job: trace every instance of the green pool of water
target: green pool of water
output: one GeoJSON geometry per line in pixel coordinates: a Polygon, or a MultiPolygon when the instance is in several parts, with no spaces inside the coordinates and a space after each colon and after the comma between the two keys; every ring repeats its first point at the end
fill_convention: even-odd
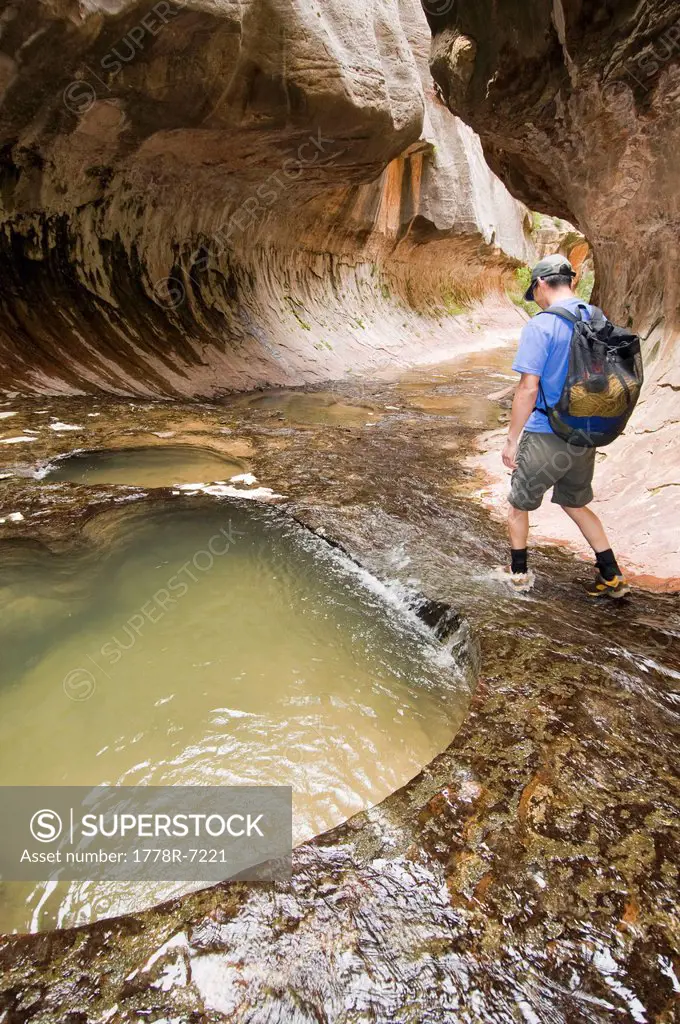
{"type": "MultiPolygon", "coordinates": [[[[389,795],[449,744],[464,715],[469,694],[449,655],[397,596],[275,509],[240,502],[201,503],[182,498],[173,505],[137,504],[91,519],[84,543],[72,554],[55,555],[30,545],[7,543],[0,555],[0,682],[0,777],[4,785],[57,785],[290,784],[294,791],[294,834],[297,842],[319,833],[389,795]]],[[[78,923],[156,902],[170,894],[169,888],[73,883],[54,886],[12,883],[0,889],[0,930],[33,930],[78,923]]]]}
{"type": "Polygon", "coordinates": [[[121,485],[154,488],[193,483],[209,483],[217,480],[224,481],[244,471],[243,464],[223,457],[212,451],[185,445],[145,447],[127,449],[80,452],[58,460],[52,464],[44,475],[49,482],[63,481],[84,485],[121,485]]]}

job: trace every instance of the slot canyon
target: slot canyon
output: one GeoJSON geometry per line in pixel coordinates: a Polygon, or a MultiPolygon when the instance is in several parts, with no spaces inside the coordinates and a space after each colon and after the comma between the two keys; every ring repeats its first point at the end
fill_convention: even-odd
{"type": "MultiPolygon", "coordinates": [[[[0,842],[0,1024],[361,1024],[368,1022],[479,1024],[672,1024],[678,1014],[678,775],[680,390],[680,10],[674,0],[534,0],[97,0],[0,0],[0,807],[5,818],[33,786],[37,809],[84,792],[264,787],[290,793],[292,829],[266,856],[217,874],[39,875],[10,865],[18,839],[0,842]],[[589,602],[583,588],[592,552],[554,503],[532,515],[530,546],[536,585],[524,594],[508,585],[505,520],[509,474],[500,460],[517,376],[510,370],[521,330],[538,308],[523,299],[531,266],[558,251],[576,267],[578,295],[642,338],[644,390],[624,435],[596,455],[595,503],[634,589],[628,600],[589,602]]],[[[7,836],[20,834],[19,818],[2,823],[7,836]]]]}

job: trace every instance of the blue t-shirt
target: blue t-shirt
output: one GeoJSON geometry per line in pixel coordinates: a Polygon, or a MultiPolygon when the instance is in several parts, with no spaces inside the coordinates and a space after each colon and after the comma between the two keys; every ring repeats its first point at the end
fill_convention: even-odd
{"type": "MultiPolygon", "coordinates": [[[[547,403],[551,406],[556,404],[562,392],[568,371],[570,344],[573,331],[572,325],[562,317],[542,312],[529,321],[522,330],[519,347],[512,368],[518,372],[539,375],[547,403]]],[[[533,411],[524,429],[530,432],[552,433],[548,418],[543,412],[533,411]]],[[[575,296],[573,298],[559,299],[554,304],[576,313],[578,305],[585,306],[587,312],[582,314],[585,319],[590,319],[594,308],[575,296]]],[[[536,404],[542,405],[540,394],[536,404]]]]}

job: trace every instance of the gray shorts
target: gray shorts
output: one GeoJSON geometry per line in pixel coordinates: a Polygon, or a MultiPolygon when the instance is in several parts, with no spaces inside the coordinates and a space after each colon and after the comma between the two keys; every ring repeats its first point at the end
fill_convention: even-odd
{"type": "Polygon", "coordinates": [[[593,498],[592,480],[594,471],[596,450],[592,448],[580,448],[569,444],[553,433],[538,433],[525,431],[521,438],[517,453],[517,467],[512,474],[511,489],[508,497],[511,505],[519,510],[532,511],[539,507],[547,490],[553,486],[552,501],[562,506],[580,508],[590,503],[593,498]]]}

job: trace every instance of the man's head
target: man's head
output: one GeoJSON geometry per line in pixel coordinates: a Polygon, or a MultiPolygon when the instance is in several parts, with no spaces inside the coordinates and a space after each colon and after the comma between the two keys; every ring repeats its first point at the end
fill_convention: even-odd
{"type": "Polygon", "coordinates": [[[531,271],[531,283],[525,295],[526,301],[534,301],[543,309],[547,309],[555,300],[560,293],[564,293],[566,290],[573,291],[573,281],[576,275],[571,264],[568,259],[560,254],[545,256],[531,271]]]}

